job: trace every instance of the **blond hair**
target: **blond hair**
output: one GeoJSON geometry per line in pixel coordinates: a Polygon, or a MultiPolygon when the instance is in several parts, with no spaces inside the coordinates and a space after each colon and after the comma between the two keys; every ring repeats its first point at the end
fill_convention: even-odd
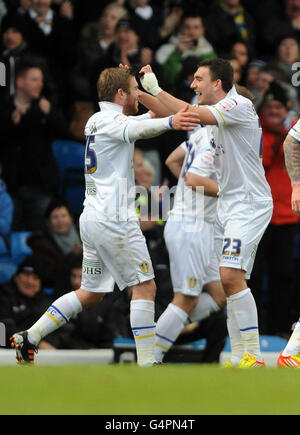
{"type": "Polygon", "coordinates": [[[133,76],[129,68],[122,68],[116,67],[114,68],[108,68],[102,71],[99,77],[97,84],[97,88],[99,99],[100,101],[104,101],[113,102],[117,93],[119,89],[123,89],[123,91],[128,92],[130,85],[130,78],[133,76]]]}

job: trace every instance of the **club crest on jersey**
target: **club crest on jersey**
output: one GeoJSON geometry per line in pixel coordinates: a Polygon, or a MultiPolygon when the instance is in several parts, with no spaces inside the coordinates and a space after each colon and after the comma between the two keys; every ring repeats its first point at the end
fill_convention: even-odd
{"type": "Polygon", "coordinates": [[[194,277],[190,277],[188,280],[189,287],[193,289],[194,288],[196,287],[198,280],[194,277]]]}
{"type": "Polygon", "coordinates": [[[126,116],[122,114],[118,114],[114,119],[116,121],[120,123],[121,124],[127,122],[127,118],[126,116]]]}
{"type": "Polygon", "coordinates": [[[141,270],[142,270],[143,273],[148,273],[150,269],[150,266],[148,262],[146,261],[143,262],[139,265],[141,270]]]}

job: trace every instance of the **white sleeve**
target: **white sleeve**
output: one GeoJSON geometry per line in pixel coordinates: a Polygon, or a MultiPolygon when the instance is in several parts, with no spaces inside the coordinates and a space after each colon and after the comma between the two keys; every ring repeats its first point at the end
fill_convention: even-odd
{"type": "Polygon", "coordinates": [[[298,121],[290,130],[288,134],[290,135],[298,141],[300,142],[300,120],[298,120],[298,121]]]}
{"type": "Polygon", "coordinates": [[[119,114],[112,117],[107,118],[105,124],[98,128],[98,132],[95,134],[107,134],[111,138],[127,143],[131,143],[139,139],[145,139],[155,137],[160,135],[168,130],[172,129],[171,122],[171,117],[155,119],[149,118],[137,120],[133,117],[129,117],[123,114],[119,114]]]}
{"type": "MultiPolygon", "coordinates": [[[[248,104],[244,101],[239,100],[235,98],[229,97],[225,98],[216,104],[211,106],[206,106],[212,113],[215,117],[217,121],[219,126],[229,126],[239,124],[245,122],[247,119],[247,114],[249,109],[248,104]]],[[[250,100],[249,103],[251,105],[250,100]]]]}
{"type": "Polygon", "coordinates": [[[148,119],[139,121],[135,121],[130,119],[125,128],[124,133],[127,142],[133,142],[139,139],[145,139],[155,137],[160,135],[167,131],[172,129],[171,121],[171,117],[164,117],[166,118],[152,119],[148,119]]]}
{"type": "Polygon", "coordinates": [[[135,116],[128,116],[129,119],[133,119],[134,120],[139,121],[147,119],[152,119],[151,114],[150,116],[149,112],[147,112],[141,115],[135,116]]]}

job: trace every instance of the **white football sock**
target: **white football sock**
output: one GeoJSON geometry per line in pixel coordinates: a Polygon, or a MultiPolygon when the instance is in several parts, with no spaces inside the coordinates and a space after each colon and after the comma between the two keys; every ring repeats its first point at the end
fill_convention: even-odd
{"type": "Polygon", "coordinates": [[[255,356],[259,361],[262,361],[262,357],[260,349],[257,310],[255,301],[251,292],[249,288],[244,290],[231,296],[227,300],[231,305],[232,311],[234,315],[239,328],[244,347],[244,353],[248,353],[255,356]]]}
{"type": "Polygon", "coordinates": [[[156,328],[155,357],[156,361],[161,362],[165,354],[172,346],[178,337],[180,333],[184,327],[188,316],[186,312],[179,307],[171,303],[170,303],[166,309],[159,318],[157,322],[156,328]]]}
{"type": "Polygon", "coordinates": [[[295,326],[295,328],[288,342],[288,343],[283,352],[283,356],[287,356],[296,355],[300,352],[300,318],[299,320],[295,326]]]}
{"type": "Polygon", "coordinates": [[[56,300],[41,317],[28,331],[28,340],[33,344],[37,346],[41,340],[52,332],[58,329],[67,323],[70,319],[75,316],[82,311],[82,306],[75,292],[73,291],[66,294],[56,300]]]}
{"type": "Polygon", "coordinates": [[[234,367],[240,362],[243,357],[244,350],[244,346],[239,328],[237,321],[236,321],[234,313],[232,309],[232,304],[231,300],[227,297],[227,324],[228,334],[230,339],[231,351],[231,361],[234,367]]]}
{"type": "Polygon", "coordinates": [[[156,326],[154,320],[154,314],[155,308],[154,301],[144,300],[139,299],[137,300],[132,300],[130,306],[130,322],[136,346],[137,360],[138,365],[142,367],[147,367],[152,366],[155,361],[154,351],[155,337],[155,330],[156,326]]]}
{"type": "Polygon", "coordinates": [[[198,302],[195,308],[188,317],[191,322],[194,322],[202,320],[206,318],[211,314],[220,310],[219,306],[211,296],[211,295],[205,292],[204,292],[200,294],[198,302]]]}

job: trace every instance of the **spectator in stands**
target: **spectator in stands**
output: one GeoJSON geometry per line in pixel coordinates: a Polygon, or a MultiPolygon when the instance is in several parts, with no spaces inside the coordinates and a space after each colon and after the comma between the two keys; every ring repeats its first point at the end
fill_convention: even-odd
{"type": "Polygon", "coordinates": [[[233,80],[234,84],[239,84],[242,78],[242,68],[239,62],[236,58],[230,58],[229,61],[233,69],[234,77],[235,78],[233,80]]]}
{"type": "Polygon", "coordinates": [[[234,42],[243,40],[247,44],[251,58],[254,55],[256,36],[255,24],[252,16],[242,7],[240,0],[217,0],[211,10],[205,19],[206,35],[220,57],[229,52],[234,42]]]}
{"type": "MultiPolygon", "coordinates": [[[[102,303],[89,308],[77,315],[75,319],[71,319],[67,327],[68,340],[60,341],[58,344],[59,348],[85,349],[96,348],[107,348],[112,346],[115,335],[115,321],[112,316],[110,308],[116,298],[116,294],[109,294],[102,303]]],[[[74,255],[71,260],[69,265],[70,267],[69,272],[65,274],[63,281],[57,282],[56,287],[55,297],[59,297],[68,292],[77,290],[81,287],[82,269],[82,255],[74,255]]]]}
{"type": "Polygon", "coordinates": [[[280,85],[283,88],[287,95],[289,103],[289,112],[285,122],[288,127],[290,120],[290,118],[295,121],[298,117],[300,112],[300,105],[299,103],[297,87],[294,87],[291,82],[286,81],[285,72],[275,63],[271,63],[266,65],[266,66],[262,68],[261,73],[265,75],[267,81],[273,81],[280,85]]]}
{"type": "Polygon", "coordinates": [[[47,60],[42,57],[34,55],[29,50],[28,45],[24,38],[22,27],[19,25],[18,20],[14,19],[9,20],[7,19],[4,26],[1,27],[2,43],[2,48],[0,54],[0,61],[4,63],[6,71],[6,86],[0,88],[0,93],[1,97],[14,96],[15,92],[15,80],[16,74],[21,65],[27,63],[35,63],[41,67],[45,76],[45,85],[44,92],[53,99],[55,98],[56,86],[53,80],[50,76],[47,60]]]}
{"type": "Polygon", "coordinates": [[[291,36],[286,36],[288,37],[283,37],[278,46],[276,60],[275,58],[275,63],[283,70],[284,74],[284,81],[290,84],[292,83],[292,75],[296,72],[292,70],[293,64],[300,61],[300,48],[299,43],[296,38],[291,36]]]}
{"type": "Polygon", "coordinates": [[[195,93],[190,86],[194,79],[194,74],[198,67],[199,63],[199,57],[189,56],[182,61],[182,67],[176,83],[176,91],[175,93],[176,97],[185,101],[191,103],[194,98],[195,100],[195,93]]]}
{"type": "Polygon", "coordinates": [[[10,95],[14,95],[15,91],[15,74],[18,67],[24,56],[28,51],[27,43],[24,40],[23,35],[21,29],[15,26],[14,23],[7,23],[6,27],[2,26],[1,28],[2,40],[2,45],[3,49],[1,51],[0,60],[4,63],[6,71],[6,86],[0,88],[2,98],[10,95]]]}
{"type": "Polygon", "coordinates": [[[53,196],[57,195],[59,187],[59,177],[56,163],[52,153],[51,144],[54,139],[66,137],[68,130],[61,110],[43,96],[43,74],[40,66],[30,65],[24,65],[18,71],[16,77],[16,95],[0,102],[0,116],[2,139],[0,147],[0,159],[3,164],[3,177],[7,184],[8,190],[14,199],[15,211],[13,230],[24,230],[31,231],[42,227],[45,209],[53,196]]]}
{"type": "Polygon", "coordinates": [[[128,0],[125,4],[130,14],[130,20],[133,27],[139,36],[142,45],[150,48],[154,50],[158,47],[161,41],[160,31],[159,30],[163,23],[163,19],[162,8],[155,8],[149,0],[128,0]]]}
{"type": "Polygon", "coordinates": [[[257,82],[260,70],[267,64],[263,61],[258,59],[255,59],[249,63],[246,69],[245,76],[245,86],[252,92],[256,89],[257,85],[257,82]]]}
{"type": "Polygon", "coordinates": [[[243,69],[248,65],[250,59],[249,58],[249,51],[246,43],[242,41],[236,41],[233,45],[231,49],[231,56],[238,60],[238,61],[240,65],[243,69]]]}
{"type": "Polygon", "coordinates": [[[144,47],[140,44],[139,37],[128,20],[120,20],[116,27],[116,37],[115,42],[110,45],[105,56],[100,57],[94,64],[91,82],[91,88],[93,95],[93,99],[98,109],[98,98],[96,90],[96,84],[100,73],[105,69],[111,67],[117,67],[121,63],[129,66],[134,69],[139,70],[141,65],[145,65],[150,63],[158,77],[161,77],[162,73],[160,67],[153,61],[152,54],[152,50],[144,47]]]}
{"type": "Polygon", "coordinates": [[[205,30],[201,16],[189,14],[182,17],[179,34],[172,36],[168,42],[160,47],[156,52],[155,57],[157,61],[163,68],[165,81],[169,91],[174,94],[176,88],[176,83],[182,67],[182,61],[189,56],[198,57],[202,59],[215,57],[214,49],[205,37],[205,30]]]}
{"type": "Polygon", "coordinates": [[[41,57],[45,57],[49,63],[50,74],[55,78],[60,94],[60,101],[65,103],[67,99],[68,79],[68,73],[75,63],[76,55],[76,42],[74,29],[72,19],[54,12],[51,8],[51,0],[32,0],[30,8],[23,14],[15,13],[13,17],[9,14],[3,21],[14,19],[19,27],[23,30],[24,39],[27,41],[30,52],[41,57]]]}
{"type": "MultiPolygon", "coordinates": [[[[16,331],[26,329],[42,315],[48,307],[51,302],[48,297],[43,292],[42,280],[33,258],[30,256],[25,259],[18,269],[11,281],[1,286],[0,295],[0,321],[5,324],[7,337],[6,342],[9,346],[9,337],[16,331]]],[[[51,340],[50,335],[46,341],[42,341],[38,347],[42,349],[52,349],[51,340]]]]}
{"type": "Polygon", "coordinates": [[[263,293],[263,281],[264,273],[267,273],[268,278],[267,329],[265,333],[280,335],[288,338],[292,322],[291,317],[291,309],[293,286],[293,267],[294,245],[297,224],[300,220],[292,211],[290,199],[292,190],[290,180],[285,167],[283,144],[285,138],[291,126],[285,126],[284,122],[288,112],[288,100],[285,92],[278,84],[272,83],[266,93],[259,114],[263,131],[263,163],[266,173],[267,180],[270,185],[274,203],[274,212],[270,223],[260,243],[251,280],[253,284],[254,293],[260,307],[263,293]]]}
{"type": "Polygon", "coordinates": [[[256,102],[255,106],[258,112],[264,99],[266,93],[269,89],[270,85],[274,79],[267,66],[266,66],[262,68],[261,68],[258,73],[256,82],[254,86],[251,90],[255,97],[256,102]]]}
{"type": "Polygon", "coordinates": [[[262,30],[262,45],[266,53],[274,55],[281,40],[283,36],[289,35],[295,38],[300,45],[300,4],[299,0],[284,0],[284,7],[280,14],[273,15],[269,15],[265,21],[262,30]]]}
{"type": "Polygon", "coordinates": [[[106,54],[109,47],[115,40],[116,34],[116,27],[119,20],[128,18],[128,13],[124,7],[120,6],[115,2],[111,2],[105,7],[98,21],[89,23],[82,29],[78,45],[78,51],[77,62],[71,75],[72,79],[72,89],[75,94],[74,99],[87,100],[91,100],[92,98],[90,86],[90,80],[93,64],[106,54]]]}
{"type": "Polygon", "coordinates": [[[165,18],[160,28],[161,46],[165,41],[166,43],[169,37],[175,32],[180,23],[182,17],[184,13],[184,6],[182,0],[174,0],[170,2],[169,7],[167,6],[164,14],[165,18]]]}
{"type": "Polygon", "coordinates": [[[57,282],[61,282],[62,279],[69,274],[70,268],[70,262],[72,262],[74,257],[82,254],[82,246],[78,231],[74,223],[72,215],[68,205],[65,201],[59,199],[55,199],[49,203],[45,213],[45,229],[38,231],[34,231],[28,238],[27,243],[32,250],[40,270],[41,276],[46,287],[50,288],[54,288],[57,282]]]}

